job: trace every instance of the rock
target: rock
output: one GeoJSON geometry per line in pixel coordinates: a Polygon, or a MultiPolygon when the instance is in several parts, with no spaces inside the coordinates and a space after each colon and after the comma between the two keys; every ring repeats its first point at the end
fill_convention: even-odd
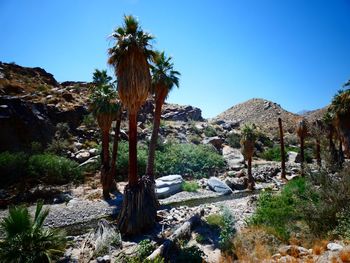
{"type": "Polygon", "coordinates": [[[327,249],[332,251],[336,251],[344,249],[343,248],[343,246],[339,244],[335,243],[328,243],[327,245],[327,249]]]}
{"type": "Polygon", "coordinates": [[[277,176],[280,171],[280,168],[276,166],[270,165],[261,165],[263,166],[259,166],[253,169],[252,174],[252,175],[257,182],[271,182],[275,181],[272,179],[277,176]]]}
{"type": "Polygon", "coordinates": [[[87,151],[89,152],[91,156],[94,156],[98,154],[98,149],[96,148],[92,148],[87,151]]]}
{"type": "Polygon", "coordinates": [[[245,177],[242,177],[238,178],[227,178],[225,181],[226,184],[233,190],[245,190],[247,188],[248,184],[248,179],[245,177]]]}
{"type": "Polygon", "coordinates": [[[104,262],[106,263],[110,263],[111,261],[111,259],[109,255],[105,255],[103,258],[104,262]]]}
{"type": "Polygon", "coordinates": [[[75,148],[79,150],[82,149],[83,145],[82,143],[78,142],[74,142],[74,144],[73,144],[75,148]]]}
{"type": "Polygon", "coordinates": [[[201,115],[201,110],[198,108],[191,106],[182,106],[174,104],[170,106],[169,104],[167,105],[163,105],[165,106],[162,112],[162,119],[166,120],[179,121],[187,121],[191,120],[198,121],[202,121],[203,119],[201,115]]]}
{"type": "Polygon", "coordinates": [[[228,169],[231,170],[239,170],[243,168],[244,166],[244,158],[240,150],[239,149],[235,149],[229,146],[224,146],[222,150],[222,153],[223,157],[227,163],[228,169]]]}
{"type": "Polygon", "coordinates": [[[73,199],[72,195],[69,193],[62,193],[58,195],[59,196],[54,197],[53,202],[55,204],[63,203],[64,202],[68,202],[73,199]]]}
{"type": "Polygon", "coordinates": [[[164,176],[159,178],[155,180],[156,182],[156,193],[158,198],[165,198],[170,196],[181,191],[182,187],[183,179],[181,175],[167,175],[169,176],[164,176]]]}
{"type": "Polygon", "coordinates": [[[89,159],[90,155],[89,151],[84,150],[82,151],[77,154],[76,155],[75,157],[79,163],[82,163],[89,159]]]}
{"type": "Polygon", "coordinates": [[[207,183],[208,183],[209,188],[214,191],[223,194],[231,194],[232,192],[231,188],[225,183],[221,181],[221,180],[216,177],[210,177],[207,183]]]}
{"type": "Polygon", "coordinates": [[[279,248],[279,253],[284,256],[288,255],[290,256],[297,257],[295,258],[301,257],[307,255],[309,255],[309,250],[303,247],[294,245],[286,245],[288,246],[283,246],[279,248]]]}
{"type": "Polygon", "coordinates": [[[291,151],[287,153],[288,157],[288,162],[291,163],[295,163],[297,162],[297,158],[298,154],[299,153],[291,151]]]}
{"type": "Polygon", "coordinates": [[[74,99],[73,95],[70,93],[63,93],[62,96],[67,102],[72,102],[74,99]]]}
{"type": "Polygon", "coordinates": [[[202,143],[205,144],[210,144],[214,146],[217,150],[220,150],[222,148],[223,140],[223,139],[217,136],[213,136],[215,137],[210,137],[203,140],[202,143]]]}
{"type": "Polygon", "coordinates": [[[94,156],[90,158],[84,162],[79,165],[79,167],[83,167],[90,164],[94,164],[98,162],[98,160],[99,156],[94,156]]]}

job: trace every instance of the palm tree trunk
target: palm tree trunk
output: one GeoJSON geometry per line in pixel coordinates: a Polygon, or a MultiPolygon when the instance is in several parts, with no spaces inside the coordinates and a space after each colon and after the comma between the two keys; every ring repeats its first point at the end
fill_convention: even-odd
{"type": "Polygon", "coordinates": [[[138,181],[137,168],[137,113],[135,112],[129,112],[129,173],[128,178],[130,187],[136,186],[138,181]]]}
{"type": "Polygon", "coordinates": [[[338,162],[337,161],[337,155],[335,145],[333,141],[334,130],[332,126],[330,126],[329,129],[328,140],[329,138],[329,149],[331,157],[331,161],[334,163],[338,162]]]}
{"type": "Polygon", "coordinates": [[[300,139],[300,147],[301,163],[301,175],[304,176],[304,136],[301,136],[300,139]]]}
{"type": "Polygon", "coordinates": [[[344,160],[344,156],[343,147],[341,139],[339,139],[339,144],[338,157],[339,167],[342,168],[343,166],[344,160]]]}
{"type": "Polygon", "coordinates": [[[109,130],[103,130],[102,133],[102,153],[103,151],[102,157],[101,178],[101,182],[103,190],[103,196],[106,200],[110,198],[109,193],[108,176],[110,168],[109,163],[110,159],[109,148],[109,130]]]}
{"type": "Polygon", "coordinates": [[[155,152],[158,138],[160,123],[162,106],[164,102],[164,99],[160,98],[162,99],[157,100],[155,109],[154,118],[153,129],[150,143],[149,148],[148,160],[146,170],[146,175],[148,175],[153,182],[154,178],[154,172],[155,152]]]}
{"type": "Polygon", "coordinates": [[[284,138],[282,125],[282,121],[281,118],[278,118],[279,129],[280,137],[281,156],[281,177],[282,179],[286,179],[286,174],[285,157],[285,153],[284,138]]]}
{"type": "Polygon", "coordinates": [[[320,139],[318,138],[316,138],[316,158],[318,166],[321,166],[321,152],[320,143],[320,139]]]}
{"type": "Polygon", "coordinates": [[[120,130],[121,120],[119,117],[116,122],[116,125],[114,131],[114,140],[112,154],[111,168],[111,172],[113,175],[113,176],[115,175],[116,167],[116,162],[118,150],[118,146],[120,130]]]}
{"type": "Polygon", "coordinates": [[[254,179],[252,175],[252,157],[249,157],[247,161],[248,163],[248,189],[253,190],[254,188],[255,182],[254,184],[254,179]]]}

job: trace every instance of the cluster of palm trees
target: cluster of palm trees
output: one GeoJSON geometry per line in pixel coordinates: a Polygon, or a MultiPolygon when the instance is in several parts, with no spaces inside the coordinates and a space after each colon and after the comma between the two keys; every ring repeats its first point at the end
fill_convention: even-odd
{"type": "Polygon", "coordinates": [[[122,209],[117,220],[120,231],[126,235],[137,234],[152,227],[155,221],[158,204],[154,187],[154,165],[155,153],[159,130],[162,107],[171,89],[175,86],[179,87],[179,72],[175,71],[171,57],[167,57],[164,52],[154,51],[151,45],[153,36],[143,31],[138,22],[132,15],[124,16],[123,25],[119,27],[111,34],[114,44],[108,51],[108,64],[114,68],[117,80],[115,85],[105,71],[96,71],[93,77],[94,89],[91,96],[91,109],[96,117],[102,133],[101,176],[104,197],[109,199],[109,193],[114,187],[115,168],[122,108],[127,109],[129,122],[129,161],[128,184],[125,188],[122,209]],[[150,144],[146,175],[139,179],[137,171],[137,115],[140,108],[145,102],[149,95],[153,95],[155,100],[155,107],[153,129],[150,144]],[[110,159],[109,142],[109,132],[114,120],[116,121],[115,130],[115,135],[112,153],[112,159],[110,159]]]}

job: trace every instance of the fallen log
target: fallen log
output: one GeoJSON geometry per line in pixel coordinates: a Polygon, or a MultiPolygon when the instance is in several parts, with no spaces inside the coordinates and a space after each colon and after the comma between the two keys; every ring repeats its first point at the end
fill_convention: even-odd
{"type": "Polygon", "coordinates": [[[156,258],[158,256],[164,256],[168,251],[173,244],[178,240],[184,237],[190,236],[191,232],[196,225],[200,223],[201,219],[201,216],[205,215],[203,209],[200,214],[196,214],[193,216],[183,224],[177,229],[174,232],[169,238],[164,241],[162,245],[161,245],[155,250],[147,257],[147,260],[152,260],[156,258]]]}

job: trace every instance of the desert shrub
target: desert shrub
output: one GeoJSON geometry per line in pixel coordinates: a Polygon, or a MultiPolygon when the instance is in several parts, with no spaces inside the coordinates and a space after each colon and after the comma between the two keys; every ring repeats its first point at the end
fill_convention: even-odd
{"type": "Polygon", "coordinates": [[[49,212],[48,210],[42,210],[43,206],[42,202],[37,204],[34,220],[32,219],[28,210],[26,207],[13,207],[9,209],[9,215],[1,221],[1,229],[5,236],[2,242],[0,242],[0,258],[1,262],[21,262],[25,263],[38,262],[48,263],[62,255],[65,252],[66,242],[65,234],[60,230],[55,230],[43,227],[43,224],[49,212]]]}
{"type": "Polygon", "coordinates": [[[234,227],[235,221],[234,223],[234,218],[231,212],[226,208],[223,209],[222,218],[222,224],[220,233],[219,240],[220,249],[225,252],[229,252],[231,248],[231,242],[235,233],[236,233],[236,229],[234,227]]]}
{"type": "Polygon", "coordinates": [[[257,141],[259,141],[266,147],[271,147],[269,148],[273,147],[273,141],[264,133],[260,131],[257,134],[257,141]]]}
{"type": "Polygon", "coordinates": [[[227,141],[230,146],[234,148],[239,148],[241,147],[240,143],[241,137],[239,134],[234,133],[230,133],[227,137],[227,141]]]}
{"type": "Polygon", "coordinates": [[[187,262],[196,263],[202,263],[203,261],[202,256],[203,258],[204,254],[197,246],[191,246],[189,247],[185,247],[180,250],[176,259],[176,262],[179,263],[189,263],[187,262]]]}
{"type": "Polygon", "coordinates": [[[191,135],[189,138],[190,142],[197,145],[201,143],[201,137],[197,135],[191,135]]]}
{"type": "MultiPolygon", "coordinates": [[[[280,146],[278,145],[276,145],[272,148],[270,148],[264,151],[260,154],[260,157],[268,161],[281,161],[282,158],[280,146]]],[[[287,158],[287,151],[285,151],[285,158],[287,158]]]]}
{"type": "Polygon", "coordinates": [[[187,175],[197,177],[203,177],[208,176],[211,171],[220,169],[225,166],[225,162],[222,156],[210,147],[204,145],[182,144],[168,144],[164,147],[164,151],[156,151],[156,170],[158,174],[176,174],[187,175]]]}
{"type": "Polygon", "coordinates": [[[340,237],[344,239],[350,240],[350,209],[348,208],[346,208],[336,214],[337,218],[337,225],[333,231],[332,230],[332,234],[333,234],[340,237]]]}
{"type": "Polygon", "coordinates": [[[192,192],[197,192],[197,191],[199,188],[199,186],[197,182],[193,181],[193,182],[186,181],[182,183],[182,189],[183,191],[192,192]]]}
{"type": "Polygon", "coordinates": [[[151,241],[147,239],[141,241],[138,245],[136,249],[136,253],[133,257],[123,256],[123,258],[118,258],[117,262],[134,263],[163,263],[164,261],[161,257],[157,257],[153,260],[147,260],[146,258],[152,253],[155,248],[151,241]]]}
{"type": "Polygon", "coordinates": [[[349,206],[350,198],[350,166],[346,165],[342,170],[337,173],[333,174],[326,171],[319,171],[308,174],[308,180],[311,182],[307,192],[302,197],[304,201],[304,206],[300,208],[298,212],[304,217],[304,219],[314,233],[320,235],[324,235],[336,228],[338,224],[346,224],[346,220],[347,210],[349,206]]]}
{"type": "Polygon", "coordinates": [[[278,252],[277,249],[282,243],[276,236],[271,233],[271,230],[266,228],[252,226],[254,227],[248,227],[244,229],[238,233],[233,240],[232,244],[232,248],[237,257],[239,261],[246,262],[263,262],[263,260],[269,259],[273,255],[278,252]]]}
{"type": "Polygon", "coordinates": [[[0,184],[3,185],[9,184],[15,182],[19,178],[25,175],[26,175],[26,171],[28,160],[28,155],[22,152],[15,153],[7,152],[1,152],[0,155],[0,184]]]}
{"type": "Polygon", "coordinates": [[[294,222],[302,219],[302,216],[297,211],[299,207],[303,207],[303,202],[299,197],[304,195],[306,190],[307,184],[304,178],[301,178],[290,181],[279,194],[275,194],[270,191],[262,192],[259,197],[257,205],[257,209],[253,216],[247,220],[248,225],[255,226],[262,226],[273,229],[278,237],[284,240],[288,240],[293,230],[292,227],[294,222]]]}
{"type": "Polygon", "coordinates": [[[35,178],[40,180],[46,183],[53,184],[62,184],[67,183],[73,181],[77,181],[82,179],[81,171],[77,163],[73,161],[66,158],[50,154],[38,154],[30,157],[28,164],[28,170],[29,174],[35,178]]]}
{"type": "Polygon", "coordinates": [[[219,228],[223,226],[224,225],[223,218],[221,214],[210,214],[210,215],[206,217],[206,221],[209,225],[213,227],[217,227],[219,228]]]}
{"type": "Polygon", "coordinates": [[[83,121],[82,122],[85,126],[86,127],[90,129],[92,128],[96,128],[97,126],[96,120],[95,119],[91,113],[89,114],[88,114],[83,117],[83,121]]]}
{"type": "Polygon", "coordinates": [[[31,147],[30,150],[32,154],[35,154],[40,153],[44,150],[43,146],[40,142],[34,141],[31,143],[31,147]]]}
{"type": "Polygon", "coordinates": [[[196,242],[200,244],[203,244],[206,240],[206,239],[203,235],[199,234],[197,234],[196,237],[196,242]]]}
{"type": "Polygon", "coordinates": [[[66,153],[71,147],[71,143],[67,140],[62,138],[54,138],[51,142],[47,147],[46,151],[50,153],[55,154],[61,155],[66,153]]]}
{"type": "Polygon", "coordinates": [[[217,134],[216,129],[212,126],[208,125],[208,126],[204,128],[204,132],[205,136],[210,137],[216,136],[217,134]]]}

